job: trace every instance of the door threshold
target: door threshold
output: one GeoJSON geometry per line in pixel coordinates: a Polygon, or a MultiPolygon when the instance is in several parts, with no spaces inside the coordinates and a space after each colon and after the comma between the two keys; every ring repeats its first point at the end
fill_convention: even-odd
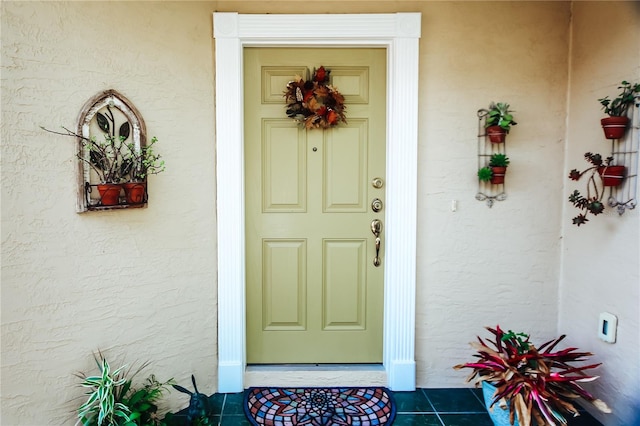
{"type": "Polygon", "coordinates": [[[362,386],[366,387],[387,386],[387,374],[382,364],[272,364],[268,365],[249,365],[245,368],[244,379],[245,388],[252,387],[341,387],[362,386]]]}

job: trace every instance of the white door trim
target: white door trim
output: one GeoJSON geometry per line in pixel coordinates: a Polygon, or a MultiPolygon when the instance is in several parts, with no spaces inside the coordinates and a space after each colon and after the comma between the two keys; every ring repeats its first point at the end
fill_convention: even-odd
{"type": "Polygon", "coordinates": [[[421,33],[421,13],[318,15],[297,15],[214,13],[216,112],[217,231],[218,253],[218,392],[241,392],[244,388],[245,354],[245,261],[243,102],[243,48],[247,46],[277,46],[382,47],[387,49],[387,177],[385,197],[385,247],[383,364],[387,374],[388,386],[393,391],[415,390],[415,299],[416,277],[417,153],[418,67],[419,51],[418,44],[421,33]]]}

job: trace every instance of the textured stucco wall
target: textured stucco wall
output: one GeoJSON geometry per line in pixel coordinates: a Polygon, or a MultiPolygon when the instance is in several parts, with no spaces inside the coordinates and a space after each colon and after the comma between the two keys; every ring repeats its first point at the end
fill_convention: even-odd
{"type": "MultiPolygon", "coordinates": [[[[569,343],[594,353],[594,361],[603,362],[598,372],[602,377],[588,388],[612,406],[614,414],[598,416],[608,425],[636,424],[630,420],[629,408],[634,405],[639,411],[640,372],[640,213],[637,209],[628,211],[621,217],[611,208],[578,228],[571,224],[571,219],[578,211],[566,202],[563,218],[564,235],[559,324],[559,332],[569,335],[569,343]],[[617,343],[613,344],[604,343],[597,338],[598,320],[600,312],[610,312],[618,317],[617,343]]],[[[606,154],[611,152],[611,142],[604,139],[599,121],[604,115],[597,100],[605,96],[615,97],[618,92],[617,87],[622,80],[640,82],[640,2],[576,2],[573,6],[573,39],[567,149],[565,175],[573,168],[581,168],[587,164],[582,157],[588,151],[606,154]]],[[[565,199],[575,188],[584,193],[584,182],[572,182],[565,177],[565,199]]]]}
{"type": "MultiPolygon", "coordinates": [[[[72,373],[91,368],[91,351],[100,348],[117,361],[152,361],[151,369],[161,378],[174,377],[185,384],[193,371],[204,393],[216,390],[216,285],[214,132],[212,11],[238,11],[242,13],[331,13],[417,11],[423,13],[420,45],[419,132],[417,335],[418,386],[463,386],[464,375],[450,367],[471,357],[467,343],[488,324],[530,332],[537,341],[555,336],[557,324],[565,177],[564,149],[569,59],[570,2],[265,2],[215,2],[2,2],[2,19],[2,424],[69,424],[81,392],[72,373]],[[73,141],[41,132],[38,126],[72,125],[86,99],[109,87],[120,91],[133,102],[145,118],[149,134],[160,138],[158,147],[167,162],[167,173],[151,177],[148,209],[76,215],[73,141]],[[476,111],[492,101],[507,101],[515,108],[518,123],[509,137],[508,199],[490,208],[476,200],[476,111]],[[451,200],[458,200],[458,212],[450,212],[451,200]]],[[[580,269],[579,262],[600,261],[599,252],[586,246],[564,274],[573,294],[597,303],[599,295],[580,291],[581,277],[571,277],[568,269],[580,269]]],[[[580,346],[594,337],[579,334],[589,318],[570,312],[561,318],[560,329],[573,335],[580,346]]],[[[175,409],[186,404],[185,397],[173,391],[168,407],[175,409]]],[[[609,226],[626,246],[632,246],[631,235],[618,235],[619,221],[609,226]]],[[[637,302],[617,299],[629,312],[637,302]]],[[[614,76],[601,79],[601,88],[620,78],[614,76]]],[[[607,383],[617,386],[623,380],[616,376],[607,383]]]]}
{"type": "Polygon", "coordinates": [[[421,51],[418,212],[417,338],[418,383],[424,386],[463,386],[466,374],[451,369],[451,365],[470,360],[472,352],[468,344],[476,335],[485,333],[484,327],[499,324],[505,328],[530,332],[535,339],[546,339],[555,333],[557,309],[556,299],[559,268],[560,220],[568,48],[569,4],[560,2],[550,3],[453,3],[432,3],[423,16],[421,51]],[[517,123],[507,138],[507,153],[511,161],[506,178],[507,200],[495,203],[492,208],[474,198],[477,191],[476,164],[477,108],[487,107],[491,100],[511,103],[517,123]],[[451,202],[458,199],[458,212],[451,212],[451,202]]]}
{"type": "MultiPolygon", "coordinates": [[[[144,2],[2,2],[2,418],[1,425],[36,425],[73,424],[73,412],[83,392],[72,373],[93,370],[92,350],[101,349],[113,364],[151,362],[149,370],[162,379],[174,377],[187,386],[191,372],[195,374],[203,392],[215,391],[216,340],[215,153],[214,140],[212,27],[210,6],[202,3],[161,4],[144,2]],[[133,102],[145,120],[149,134],[159,137],[158,150],[166,160],[167,172],[149,179],[150,200],[148,209],[76,214],[74,139],[43,133],[40,124],[55,129],[62,125],[73,127],[85,100],[110,87],[119,91],[133,102]]],[[[173,392],[174,408],[187,403],[187,396],[173,392]]]]}

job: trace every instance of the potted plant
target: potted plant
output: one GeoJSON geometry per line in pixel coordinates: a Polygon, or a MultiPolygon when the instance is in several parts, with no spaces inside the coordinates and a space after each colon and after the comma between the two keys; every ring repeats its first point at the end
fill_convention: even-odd
{"type": "Polygon", "coordinates": [[[455,369],[469,368],[473,371],[466,381],[475,380],[476,385],[481,383],[484,388],[495,387],[495,391],[488,390],[486,403],[495,425],[513,425],[530,426],[534,418],[538,426],[566,424],[565,415],[578,416],[579,412],[573,404],[579,397],[592,404],[603,413],[611,413],[608,406],[581,387],[579,383],[596,380],[597,376],[588,375],[584,372],[595,368],[601,364],[592,364],[584,366],[574,366],[573,363],[583,361],[592,354],[588,352],[581,352],[572,347],[560,350],[554,349],[564,339],[565,335],[542,344],[538,349],[529,339],[529,335],[523,333],[505,332],[498,326],[495,328],[485,327],[493,335],[491,340],[478,337],[478,342],[470,343],[477,351],[475,361],[463,364],[455,365],[455,369]],[[500,404],[508,406],[508,419],[499,420],[500,404]]]}
{"type": "Polygon", "coordinates": [[[88,138],[64,127],[65,133],[52,131],[42,127],[46,131],[57,134],[76,137],[80,140],[83,148],[77,155],[78,159],[86,163],[97,175],[99,182],[97,186],[100,196],[101,205],[109,206],[119,204],[120,193],[122,189],[121,183],[125,180],[129,172],[128,165],[124,160],[124,153],[125,141],[130,137],[130,125],[127,121],[120,125],[116,133],[115,117],[108,105],[105,115],[97,111],[96,118],[98,126],[104,133],[104,141],[100,141],[94,136],[88,138]]]}
{"type": "Polygon", "coordinates": [[[509,104],[500,102],[496,103],[491,102],[487,113],[485,125],[487,134],[489,136],[489,140],[493,143],[504,143],[506,138],[506,134],[508,134],[512,126],[517,124],[513,118],[512,112],[509,108],[509,104]]]}
{"type": "Polygon", "coordinates": [[[611,100],[608,96],[600,99],[598,99],[605,113],[610,117],[601,118],[601,124],[607,139],[619,139],[623,137],[628,126],[629,120],[627,113],[628,108],[635,102],[635,98],[640,95],[640,83],[632,84],[626,81],[622,81],[618,89],[622,89],[620,93],[615,99],[611,100]]]}
{"type": "Polygon", "coordinates": [[[146,201],[146,176],[153,174],[158,174],[165,170],[164,160],[154,152],[154,145],[159,141],[154,136],[149,144],[138,148],[132,143],[126,143],[130,135],[130,124],[126,121],[119,126],[116,133],[116,120],[108,105],[105,114],[96,112],[96,122],[104,134],[104,141],[100,141],[94,136],[88,138],[64,127],[64,132],[57,132],[42,127],[43,130],[56,134],[75,137],[80,140],[83,148],[77,155],[79,159],[87,164],[96,174],[99,182],[97,186],[100,196],[100,203],[104,206],[118,205],[120,201],[120,192],[124,189],[127,204],[139,204],[146,201]]]}
{"type": "Polygon", "coordinates": [[[123,185],[127,203],[133,204],[146,202],[146,178],[150,175],[161,173],[165,170],[165,164],[160,155],[154,153],[154,146],[159,140],[154,136],[149,144],[136,150],[134,144],[127,144],[128,152],[123,161],[123,170],[128,171],[128,180],[123,185]]]}
{"type": "Polygon", "coordinates": [[[504,182],[505,174],[510,161],[508,157],[504,154],[500,153],[495,153],[490,157],[489,166],[492,171],[492,175],[491,184],[503,184],[504,182]]]}
{"type": "Polygon", "coordinates": [[[604,187],[609,186],[618,186],[623,182],[625,175],[627,169],[623,166],[612,165],[613,157],[610,156],[605,159],[597,153],[586,152],[583,157],[591,165],[584,170],[580,171],[576,169],[571,170],[569,176],[571,180],[577,181],[586,175],[587,179],[586,198],[576,189],[569,197],[569,201],[577,208],[583,212],[573,218],[572,223],[578,226],[588,222],[587,215],[590,213],[595,216],[603,212],[605,207],[602,201],[604,194],[604,187]]]}
{"type": "Polygon", "coordinates": [[[149,364],[145,363],[131,375],[125,365],[113,371],[105,358],[101,355],[94,356],[99,369],[99,374],[94,376],[78,375],[82,380],[81,386],[89,389],[87,401],[78,408],[78,419],[75,425],[92,426],[109,426],[122,425],[126,426],[151,425],[160,425],[161,422],[156,413],[157,409],[157,403],[169,386],[174,384],[173,378],[164,383],[157,381],[154,375],[150,375],[142,387],[134,388],[132,380],[137,374],[149,364]]]}
{"type": "Polygon", "coordinates": [[[495,153],[491,155],[488,166],[483,167],[478,170],[478,178],[482,181],[494,184],[503,184],[506,171],[510,161],[506,154],[500,153],[495,153]]]}

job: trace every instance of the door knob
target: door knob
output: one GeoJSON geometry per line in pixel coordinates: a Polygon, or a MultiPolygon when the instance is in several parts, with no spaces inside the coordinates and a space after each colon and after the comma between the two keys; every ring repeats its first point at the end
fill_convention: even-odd
{"type": "Polygon", "coordinates": [[[374,258],[373,263],[375,267],[379,267],[381,264],[381,260],[379,256],[380,249],[381,243],[380,235],[382,231],[382,221],[378,219],[374,219],[371,223],[371,230],[375,237],[376,237],[375,241],[375,245],[376,253],[374,258]]]}

